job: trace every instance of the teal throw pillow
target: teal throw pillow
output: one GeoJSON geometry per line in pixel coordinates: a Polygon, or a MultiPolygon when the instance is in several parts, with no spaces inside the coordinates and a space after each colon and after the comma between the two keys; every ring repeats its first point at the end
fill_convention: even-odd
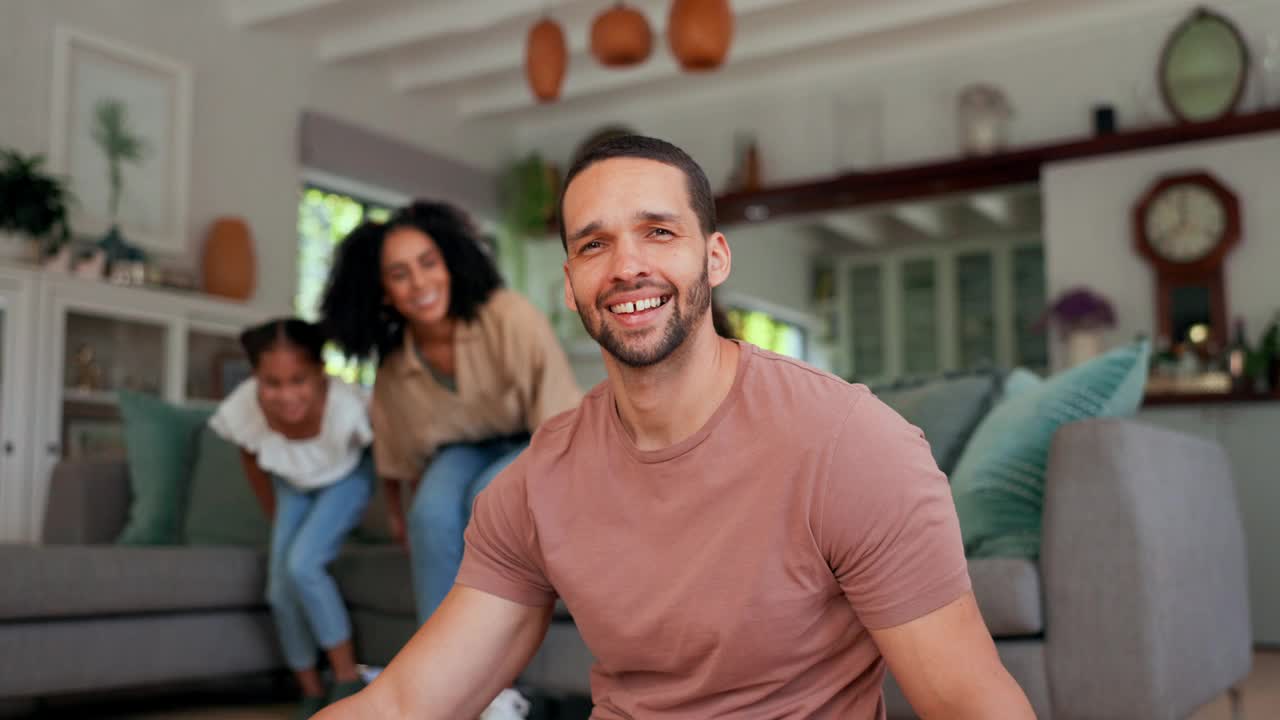
{"type": "Polygon", "coordinates": [[[127,523],[117,542],[128,545],[171,545],[180,543],[182,517],[196,433],[211,415],[212,409],[186,408],[172,405],[152,396],[128,391],[119,391],[119,407],[123,421],[132,498],[127,523]]]}
{"type": "Polygon", "coordinates": [[[977,427],[953,474],[951,484],[967,556],[974,557],[997,556],[1035,558],[1039,555],[1044,488],[1050,444],[1057,429],[1067,423],[1093,418],[1133,415],[1140,406],[1146,386],[1149,346],[1145,341],[1120,347],[1042,382],[1026,371],[1012,373],[1006,383],[1005,396],[977,427]]]}
{"type": "Polygon", "coordinates": [[[183,531],[186,543],[192,545],[231,545],[263,547],[269,543],[270,523],[253,492],[244,471],[239,448],[221,437],[207,426],[199,434],[183,531]]]}

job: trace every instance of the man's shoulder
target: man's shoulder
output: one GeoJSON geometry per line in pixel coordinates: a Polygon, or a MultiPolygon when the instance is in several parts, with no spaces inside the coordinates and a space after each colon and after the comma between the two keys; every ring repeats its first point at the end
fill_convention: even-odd
{"type": "Polygon", "coordinates": [[[596,439],[579,437],[585,433],[597,431],[601,408],[609,403],[606,383],[601,383],[587,393],[579,403],[572,408],[553,416],[540,424],[532,436],[529,447],[520,457],[521,462],[519,468],[522,475],[531,473],[540,477],[557,477],[556,467],[571,460],[573,453],[599,447],[596,439]]]}
{"type": "Polygon", "coordinates": [[[862,404],[872,394],[865,385],[851,383],[833,374],[796,359],[753,347],[749,350],[754,354],[749,375],[745,380],[744,392],[778,407],[780,419],[797,414],[825,421],[836,421],[850,414],[855,407],[862,404]]]}

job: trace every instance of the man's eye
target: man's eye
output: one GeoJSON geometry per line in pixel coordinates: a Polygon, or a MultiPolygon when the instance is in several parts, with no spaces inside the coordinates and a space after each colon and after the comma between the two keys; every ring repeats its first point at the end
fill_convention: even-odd
{"type": "Polygon", "coordinates": [[[673,233],[668,230],[664,228],[654,228],[651,232],[651,234],[658,235],[673,236],[673,233]]]}
{"type": "Polygon", "coordinates": [[[602,243],[596,240],[592,240],[585,243],[581,246],[581,250],[584,251],[598,249],[603,247],[602,243]]]}

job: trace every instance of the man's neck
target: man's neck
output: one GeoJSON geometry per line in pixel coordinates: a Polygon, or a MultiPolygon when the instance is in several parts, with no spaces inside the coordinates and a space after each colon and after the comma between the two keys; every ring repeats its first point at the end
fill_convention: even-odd
{"type": "Polygon", "coordinates": [[[728,395],[735,381],[740,350],[736,343],[720,338],[708,322],[691,335],[672,355],[652,367],[630,368],[607,356],[606,362],[620,420],[625,430],[640,450],[653,450],[668,447],[693,435],[708,421],[728,395]]]}

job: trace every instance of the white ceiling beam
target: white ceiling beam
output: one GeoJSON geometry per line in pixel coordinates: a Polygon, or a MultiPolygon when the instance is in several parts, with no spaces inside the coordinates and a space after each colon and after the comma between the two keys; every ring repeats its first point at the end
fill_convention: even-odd
{"type": "Polygon", "coordinates": [[[987,220],[1002,229],[1009,229],[1015,224],[1016,216],[1013,200],[1013,196],[1005,192],[986,192],[972,195],[967,200],[968,207],[987,220]]]}
{"type": "Polygon", "coordinates": [[[864,213],[831,213],[820,217],[819,226],[859,246],[870,248],[882,247],[885,243],[887,238],[883,225],[874,218],[864,213]]]}
{"type": "MultiPolygon", "coordinates": [[[[506,22],[526,16],[537,17],[547,8],[546,0],[505,0],[501,2],[471,0],[463,2],[420,4],[404,9],[373,16],[363,23],[346,27],[322,37],[316,47],[317,57],[326,62],[348,61],[395,50],[413,44],[425,43],[452,35],[479,33],[496,27],[506,22]]],[[[516,50],[522,56],[522,46],[516,50]]]]}
{"type": "Polygon", "coordinates": [[[908,203],[894,206],[887,212],[896,220],[930,239],[935,240],[943,239],[948,235],[949,227],[942,205],[934,203],[908,203]]]}
{"type": "MultiPolygon", "coordinates": [[[[1031,0],[896,0],[890,3],[845,2],[825,2],[821,14],[801,12],[803,6],[784,17],[746,17],[735,9],[737,27],[728,62],[737,63],[763,59],[795,51],[876,33],[880,33],[920,23],[1031,0]]],[[[624,72],[611,71],[594,63],[580,63],[570,68],[561,97],[562,102],[639,84],[674,78],[682,75],[678,64],[666,53],[659,53],[642,67],[624,72]]],[[[493,115],[531,107],[534,102],[521,74],[514,73],[493,90],[463,96],[459,103],[459,112],[465,116],[493,115]]]]}
{"type": "Polygon", "coordinates": [[[346,0],[227,0],[228,8],[231,21],[237,27],[251,27],[294,18],[324,8],[340,4],[346,0]]]}
{"type": "MultiPolygon", "coordinates": [[[[529,27],[542,13],[532,13],[522,18],[524,23],[509,23],[507,27],[499,28],[479,42],[430,54],[393,69],[393,86],[402,91],[424,90],[484,76],[508,72],[523,72],[524,46],[529,27]]],[[[589,26],[602,7],[600,1],[585,3],[570,3],[556,7],[553,17],[565,28],[570,70],[595,63],[589,52],[589,26]]],[[[655,56],[665,52],[665,36],[669,0],[632,0],[628,6],[645,13],[654,36],[655,56]]],[[[739,22],[747,15],[794,3],[798,0],[739,0],[733,4],[735,15],[739,22]]]]}

